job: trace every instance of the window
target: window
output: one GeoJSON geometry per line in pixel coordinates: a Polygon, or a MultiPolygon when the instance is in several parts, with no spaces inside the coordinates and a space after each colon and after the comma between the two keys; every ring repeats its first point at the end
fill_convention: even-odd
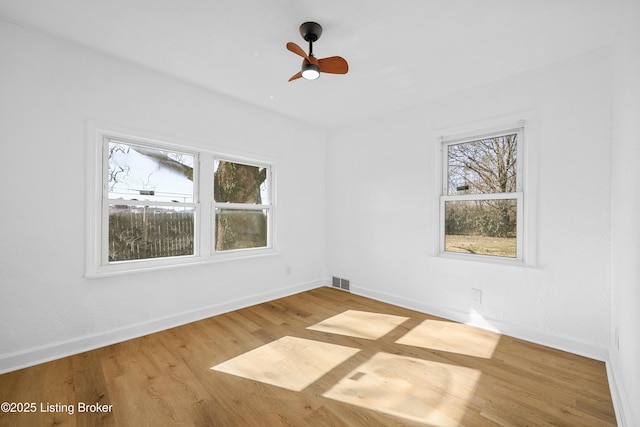
{"type": "Polygon", "coordinates": [[[268,247],[270,207],[268,175],[268,169],[263,166],[257,166],[216,159],[214,167],[214,197],[213,210],[215,214],[215,250],[220,252],[240,249],[268,247]]]}
{"type": "Polygon", "coordinates": [[[197,154],[163,150],[112,139],[105,139],[108,160],[105,179],[106,186],[103,213],[107,227],[103,244],[107,247],[103,249],[104,263],[178,256],[195,256],[195,221],[197,208],[194,179],[198,178],[194,171],[197,154]]]}
{"type": "Polygon", "coordinates": [[[442,143],[442,191],[440,199],[440,252],[448,254],[465,254],[471,257],[484,258],[488,257],[523,261],[524,216],[523,169],[523,160],[524,128],[513,129],[462,138],[445,138],[442,143]]]}
{"type": "Polygon", "coordinates": [[[191,148],[179,145],[129,136],[123,136],[110,132],[96,131],[97,139],[93,162],[95,183],[92,187],[90,214],[87,275],[91,276],[149,269],[257,255],[273,252],[273,225],[272,184],[273,164],[191,148]]]}

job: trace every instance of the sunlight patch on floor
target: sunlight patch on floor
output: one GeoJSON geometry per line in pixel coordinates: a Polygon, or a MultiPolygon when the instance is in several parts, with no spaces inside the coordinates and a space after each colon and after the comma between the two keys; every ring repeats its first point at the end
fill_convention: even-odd
{"type": "Polygon", "coordinates": [[[425,320],[419,325],[415,327],[402,337],[396,341],[396,343],[429,349],[449,352],[484,358],[491,358],[496,347],[500,339],[500,334],[493,332],[484,330],[467,325],[448,321],[434,320],[425,320]],[[470,328],[473,328],[473,333],[470,333],[470,328]]]}
{"type": "Polygon", "coordinates": [[[497,333],[501,333],[500,329],[493,324],[491,322],[475,309],[471,309],[469,315],[469,320],[466,324],[474,326],[490,331],[497,333]]]}
{"type": "Polygon", "coordinates": [[[480,371],[464,367],[385,353],[377,353],[368,361],[361,365],[341,380],[323,396],[332,399],[399,417],[438,426],[458,426],[467,409],[468,400],[472,397],[477,382],[481,375],[480,371]]]}
{"type": "Polygon", "coordinates": [[[307,329],[341,335],[375,340],[380,338],[387,334],[404,322],[410,318],[407,317],[354,310],[348,310],[344,312],[320,322],[307,328],[307,329]]]}
{"type": "Polygon", "coordinates": [[[212,367],[211,370],[222,372],[254,380],[295,391],[302,390],[360,351],[359,349],[294,337],[286,336],[212,367]]]}

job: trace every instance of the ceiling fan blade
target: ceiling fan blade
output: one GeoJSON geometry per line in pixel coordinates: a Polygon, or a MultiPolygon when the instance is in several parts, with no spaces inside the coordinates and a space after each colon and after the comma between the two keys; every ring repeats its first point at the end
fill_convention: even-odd
{"type": "Polygon", "coordinates": [[[343,58],[339,56],[332,56],[334,57],[323,58],[318,60],[318,64],[320,71],[324,73],[341,74],[346,74],[348,71],[348,65],[347,61],[343,58]]]}
{"type": "Polygon", "coordinates": [[[297,73],[291,77],[288,81],[290,82],[291,81],[302,77],[302,73],[300,72],[297,73]]]}
{"type": "Polygon", "coordinates": [[[288,50],[308,60],[308,56],[304,50],[296,44],[292,42],[288,42],[286,46],[288,50]]]}

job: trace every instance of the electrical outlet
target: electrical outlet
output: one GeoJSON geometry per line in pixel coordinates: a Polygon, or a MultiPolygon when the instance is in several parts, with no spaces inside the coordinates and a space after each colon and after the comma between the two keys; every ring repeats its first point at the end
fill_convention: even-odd
{"type": "Polygon", "coordinates": [[[615,347],[618,351],[620,347],[619,333],[619,330],[616,326],[614,334],[614,341],[615,347]]]}
{"type": "Polygon", "coordinates": [[[285,271],[286,275],[290,275],[292,270],[290,265],[288,265],[285,267],[285,271]]]}
{"type": "Polygon", "coordinates": [[[474,303],[481,304],[482,302],[482,290],[480,289],[472,288],[472,302],[474,303]]]}

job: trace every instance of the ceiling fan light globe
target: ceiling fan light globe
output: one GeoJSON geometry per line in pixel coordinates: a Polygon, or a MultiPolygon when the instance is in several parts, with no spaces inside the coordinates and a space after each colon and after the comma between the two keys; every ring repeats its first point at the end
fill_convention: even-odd
{"type": "Polygon", "coordinates": [[[302,68],[302,77],[308,80],[313,80],[317,79],[320,75],[320,71],[319,67],[315,64],[305,64],[302,68]]]}

